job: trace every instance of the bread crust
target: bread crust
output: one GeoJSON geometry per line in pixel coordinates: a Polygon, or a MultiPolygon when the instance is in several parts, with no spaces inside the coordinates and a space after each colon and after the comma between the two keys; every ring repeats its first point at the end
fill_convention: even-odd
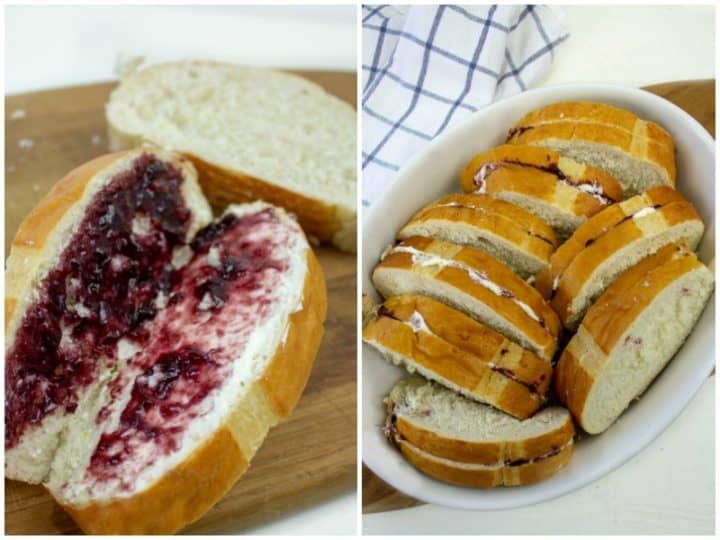
{"type": "Polygon", "coordinates": [[[503,145],[477,155],[464,167],[460,174],[461,186],[465,192],[475,192],[478,188],[473,178],[485,165],[493,168],[483,176],[483,190],[490,195],[500,197],[509,192],[533,198],[576,216],[590,217],[611,203],[623,200],[623,189],[615,178],[601,170],[563,157],[556,151],[540,147],[519,144],[517,145],[503,145]],[[589,193],[573,187],[571,183],[595,185],[610,202],[602,202],[589,193]],[[563,176],[568,183],[562,181],[563,176]]]}
{"type": "Polygon", "coordinates": [[[225,494],[247,469],[254,454],[270,428],[289,414],[301,396],[313,364],[322,335],[327,306],[325,283],[320,266],[310,248],[306,252],[308,271],[305,279],[302,300],[302,309],[290,315],[289,328],[285,344],[279,347],[261,377],[241,400],[234,405],[223,425],[185,460],[144,491],[125,498],[96,502],[83,507],[76,507],[57,500],[84,531],[91,534],[169,534],[178,531],[201,516],[225,494]]]}
{"type": "Polygon", "coordinates": [[[509,486],[524,485],[538,482],[554,474],[568,463],[574,449],[572,443],[565,447],[556,455],[531,463],[515,466],[505,466],[494,468],[469,470],[465,468],[460,468],[451,463],[442,462],[434,459],[430,456],[420,454],[417,448],[405,441],[399,439],[398,444],[403,455],[411,464],[426,474],[444,482],[475,488],[489,488],[502,485],[509,486]]]}
{"type": "Polygon", "coordinates": [[[475,282],[466,271],[451,266],[441,267],[417,265],[413,263],[413,254],[401,252],[390,252],[373,270],[373,281],[380,292],[384,293],[380,281],[384,271],[392,270],[409,272],[425,276],[447,284],[464,293],[474,297],[518,329],[533,343],[537,344],[538,352],[543,359],[550,360],[556,349],[561,327],[557,314],[543,300],[536,290],[511,271],[508,267],[480,250],[422,237],[414,237],[403,241],[400,245],[443,257],[484,273],[492,282],[510,292],[515,298],[529,306],[541,319],[544,325],[535,320],[510,298],[496,294],[482,285],[475,282]]]}
{"type": "Polygon", "coordinates": [[[588,311],[577,332],[563,352],[556,368],[555,391],[561,402],[566,405],[580,425],[585,429],[588,425],[584,418],[585,405],[590,394],[616,349],[623,344],[622,339],[635,321],[669,285],[682,276],[703,266],[693,253],[682,244],[670,244],[644,259],[621,275],[598,299],[588,311]]]}
{"type": "Polygon", "coordinates": [[[671,136],[658,124],[640,119],[631,112],[605,104],[590,102],[562,102],[548,105],[529,113],[516,124],[508,138],[508,142],[514,144],[541,144],[548,139],[573,140],[583,140],[612,146],[637,159],[653,164],[663,172],[667,185],[675,186],[676,170],[674,152],[674,143],[671,136]]]}
{"type": "Polygon", "coordinates": [[[363,339],[370,344],[392,352],[412,361],[436,376],[460,387],[472,398],[487,403],[518,418],[528,418],[542,405],[552,377],[552,366],[532,353],[521,348],[494,331],[451,308],[429,298],[411,295],[405,295],[387,300],[363,331],[363,339]],[[418,318],[427,329],[415,331],[411,326],[412,317],[418,318]]]}
{"type": "Polygon", "coordinates": [[[209,201],[215,206],[223,207],[231,203],[250,202],[259,199],[282,207],[296,215],[299,222],[308,235],[321,242],[331,242],[346,251],[354,252],[356,239],[354,214],[343,216],[338,207],[330,205],[241,172],[235,172],[208,162],[192,154],[186,154],[196,167],[200,183],[209,201]]]}
{"type": "Polygon", "coordinates": [[[557,102],[530,112],[518,122],[518,125],[536,125],[566,121],[574,121],[609,125],[632,133],[636,128],[637,121],[641,121],[646,124],[648,133],[657,143],[672,149],[674,145],[671,135],[659,125],[653,122],[640,120],[636,115],[628,111],[604,103],[579,101],[581,102],[557,102]]]}
{"type": "Polygon", "coordinates": [[[413,445],[439,457],[459,462],[468,463],[494,465],[508,461],[525,460],[536,458],[568,443],[573,437],[575,432],[571,418],[569,414],[566,421],[556,429],[530,438],[514,441],[498,441],[488,442],[470,441],[447,437],[417,425],[400,413],[396,413],[397,417],[395,426],[399,435],[413,445]]]}

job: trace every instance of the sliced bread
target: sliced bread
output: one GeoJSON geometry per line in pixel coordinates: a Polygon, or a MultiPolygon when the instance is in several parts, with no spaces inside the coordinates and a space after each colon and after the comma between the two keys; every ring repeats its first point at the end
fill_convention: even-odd
{"type": "Polygon", "coordinates": [[[640,119],[632,113],[603,103],[583,102],[562,102],[552,104],[533,111],[520,120],[510,131],[507,143],[541,146],[552,149],[579,162],[592,165],[608,173],[619,180],[627,196],[632,196],[659,185],[674,186],[676,174],[674,144],[671,136],[658,124],[640,119]]]}
{"type": "Polygon", "coordinates": [[[556,234],[545,222],[531,213],[518,206],[481,194],[453,194],[441,198],[428,205],[417,213],[397,234],[398,239],[405,239],[414,236],[425,236],[481,249],[506,264],[523,278],[536,274],[548,265],[550,256],[557,246],[556,234]]]}
{"type": "Polygon", "coordinates": [[[402,380],[395,385],[386,400],[388,413],[385,429],[386,436],[396,444],[408,461],[424,473],[443,481],[471,487],[487,488],[500,485],[512,486],[537,482],[554,474],[569,461],[573,448],[574,427],[568,411],[557,406],[544,409],[528,419],[520,421],[492,408],[464,398],[438,385],[416,377],[402,380]]]}
{"type": "Polygon", "coordinates": [[[389,298],[377,309],[363,331],[363,340],[376,349],[391,362],[402,364],[411,372],[417,372],[471,399],[489,404],[517,418],[527,418],[543,404],[552,375],[552,365],[512,342],[503,336],[463,314],[439,302],[423,296],[405,295],[389,298]]]}
{"type": "Polygon", "coordinates": [[[589,433],[596,434],[604,431],[616,420],[635,398],[641,395],[684,342],[702,311],[713,289],[713,274],[684,246],[671,243],[629,269],[617,279],[587,312],[577,332],[563,352],[557,367],[555,385],[557,396],[569,409],[581,427],[589,433]]]}
{"type": "Polygon", "coordinates": [[[450,305],[535,353],[546,361],[551,360],[556,350],[561,324],[556,314],[543,299],[540,294],[505,265],[481,250],[423,237],[412,237],[388,248],[383,258],[373,271],[372,280],[378,292],[386,298],[404,294],[416,294],[431,297],[450,305]]]}
{"type": "Polygon", "coordinates": [[[210,219],[210,211],[198,188],[193,167],[186,159],[156,150],[143,150],[97,159],[63,178],[23,223],[13,243],[6,276],[7,339],[6,344],[6,477],[44,485],[86,533],[170,533],[198,518],[242,476],[270,427],[290,413],[306,384],[321,337],[326,304],[323,274],[298,224],[281,209],[261,202],[229,208],[219,220],[197,231],[198,225],[210,219]]]}
{"type": "Polygon", "coordinates": [[[695,249],[704,231],[703,223],[693,206],[672,188],[658,187],[611,206],[592,217],[584,224],[552,255],[550,266],[538,275],[534,285],[550,303],[568,329],[576,329],[588,308],[619,275],[642,259],[665,245],[675,242],[683,242],[691,249],[695,249]]]}
{"type": "Polygon", "coordinates": [[[110,148],[114,150],[136,146],[140,141],[147,140],[187,155],[197,167],[200,182],[210,202],[217,206],[260,199],[279,205],[294,213],[308,234],[322,241],[331,241],[342,249],[354,251],[356,239],[356,114],[350,105],[327,93],[319,86],[301,77],[284,72],[205,61],[189,61],[155,65],[125,77],[112,93],[106,108],[110,148]]]}
{"type": "Polygon", "coordinates": [[[623,191],[616,179],[597,168],[579,163],[554,151],[544,148],[526,145],[503,145],[477,155],[460,171],[461,185],[465,192],[484,193],[522,207],[542,219],[554,229],[560,238],[566,238],[588,218],[607,206],[623,199],[623,191]]]}

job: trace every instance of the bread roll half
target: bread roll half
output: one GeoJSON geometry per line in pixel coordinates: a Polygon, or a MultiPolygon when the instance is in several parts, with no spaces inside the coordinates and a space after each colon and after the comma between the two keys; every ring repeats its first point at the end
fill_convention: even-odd
{"type": "Polygon", "coordinates": [[[542,298],[538,292],[503,264],[481,250],[423,237],[412,237],[388,248],[382,261],[375,267],[372,277],[376,289],[385,297],[412,294],[428,296],[450,305],[535,353],[546,361],[550,361],[556,349],[561,326],[557,315],[542,298]]]}
{"type": "Polygon", "coordinates": [[[556,311],[568,329],[576,329],[591,303],[623,272],[643,258],[670,243],[683,241],[691,250],[696,248],[704,231],[703,223],[693,206],[676,191],[667,187],[656,187],[645,193],[609,207],[592,217],[584,224],[552,255],[550,266],[538,275],[535,285],[556,311]]]}
{"type": "Polygon", "coordinates": [[[398,232],[398,239],[405,239],[414,236],[425,236],[481,249],[506,264],[523,278],[536,274],[548,265],[550,256],[557,246],[556,234],[544,221],[520,207],[486,195],[472,194],[453,194],[438,199],[421,210],[398,232]]]}
{"type": "Polygon", "coordinates": [[[363,340],[375,348],[391,362],[403,364],[411,372],[417,372],[450,388],[474,400],[489,404],[515,417],[526,418],[532,414],[544,403],[552,375],[552,365],[515,344],[496,332],[444,304],[423,296],[406,295],[390,298],[377,308],[373,317],[363,331],[363,340]]]}
{"type": "Polygon", "coordinates": [[[559,407],[546,408],[528,419],[520,421],[491,408],[464,398],[436,384],[417,378],[400,380],[392,389],[386,401],[388,414],[384,432],[412,465],[427,474],[442,481],[470,487],[485,488],[501,485],[512,486],[537,482],[554,474],[568,462],[573,450],[574,427],[568,411],[559,407]]]}
{"type": "Polygon", "coordinates": [[[557,367],[555,385],[557,396],[569,409],[581,427],[589,433],[596,434],[604,431],[616,420],[635,398],[641,395],[681,346],[692,330],[713,290],[713,275],[684,245],[671,244],[639,262],[620,276],[587,312],[577,332],[563,352],[557,367]]]}
{"type": "Polygon", "coordinates": [[[510,131],[507,143],[547,147],[579,162],[592,165],[606,172],[619,180],[627,197],[646,191],[655,186],[674,186],[676,174],[674,144],[670,135],[658,124],[640,119],[632,113],[603,103],[583,102],[562,102],[552,104],[531,112],[518,122],[510,131]]]}

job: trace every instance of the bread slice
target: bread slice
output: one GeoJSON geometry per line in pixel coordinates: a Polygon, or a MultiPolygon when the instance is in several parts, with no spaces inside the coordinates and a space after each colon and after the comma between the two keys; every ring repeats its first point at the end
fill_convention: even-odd
{"type": "Polygon", "coordinates": [[[659,124],[640,119],[632,113],[606,104],[589,102],[562,102],[552,104],[531,112],[518,122],[509,134],[508,143],[540,146],[552,149],[579,162],[590,164],[610,174],[620,181],[626,196],[631,196],[645,191],[655,186],[674,186],[676,174],[673,139],[659,124]]]}
{"type": "MultiPolygon", "coordinates": [[[[154,245],[146,246],[140,242],[132,254],[136,258],[171,262],[196,232],[212,220],[210,208],[201,192],[193,166],[184,158],[156,148],[147,147],[142,149],[105,155],[76,168],[59,181],[22,222],[12,242],[6,265],[5,284],[6,415],[5,476],[37,484],[46,477],[67,421],[61,404],[67,392],[60,387],[62,373],[55,374],[54,353],[68,329],[63,330],[51,316],[67,303],[73,312],[68,315],[78,319],[88,308],[82,304],[73,306],[73,294],[68,295],[65,290],[78,288],[81,284],[70,280],[53,291],[54,298],[41,310],[38,305],[45,281],[67,251],[85,220],[90,220],[92,229],[99,223],[102,229],[109,230],[116,225],[139,229],[144,220],[126,216],[129,210],[121,197],[144,181],[142,188],[149,211],[163,204],[168,214],[154,245]],[[16,338],[24,325],[33,326],[35,335],[27,335],[28,346],[38,341],[49,350],[37,354],[32,366],[21,372],[30,378],[27,384],[18,385],[15,361],[16,355],[27,354],[15,347],[16,338]],[[23,407],[15,409],[9,401],[22,395],[29,396],[23,407]],[[48,386],[56,399],[49,399],[42,386],[48,386]],[[179,215],[176,223],[171,221],[173,211],[179,215]],[[133,174],[143,177],[141,181],[134,181],[133,174]],[[115,203],[111,212],[109,202],[115,203]]],[[[71,369],[92,374],[98,369],[95,358],[75,360],[71,369]]],[[[93,397],[89,386],[70,397],[67,406],[82,408],[84,401],[93,397]]],[[[137,307],[152,307],[141,297],[137,307]]]]}
{"type": "Polygon", "coordinates": [[[569,461],[573,448],[574,427],[568,411],[559,407],[548,407],[526,420],[517,420],[492,408],[464,398],[438,385],[416,377],[402,380],[395,385],[386,400],[388,412],[385,433],[415,467],[427,474],[443,481],[466,486],[485,488],[500,485],[512,486],[537,482],[554,474],[569,461]]]}
{"type": "Polygon", "coordinates": [[[481,194],[453,194],[441,198],[428,205],[417,213],[397,234],[398,238],[405,239],[414,236],[425,236],[481,249],[506,264],[523,278],[536,274],[548,265],[550,255],[558,245],[554,231],[538,217],[518,206],[481,194]]]}
{"type": "Polygon", "coordinates": [[[672,243],[644,259],[621,275],[588,311],[578,331],[564,351],[558,364],[555,385],[559,399],[566,404],[581,427],[590,434],[602,433],[616,420],[635,398],[641,395],[680,347],[690,333],[713,290],[713,274],[684,246],[672,243]]]}
{"type": "Polygon", "coordinates": [[[211,203],[223,207],[230,203],[261,199],[283,207],[295,214],[308,234],[322,241],[330,241],[344,250],[354,251],[356,238],[356,113],[350,105],[327,93],[319,86],[301,77],[277,71],[204,61],[188,61],[155,65],[126,77],[111,94],[106,110],[111,150],[136,146],[140,140],[148,140],[187,155],[197,167],[201,184],[211,203]]]}
{"type": "Polygon", "coordinates": [[[484,193],[522,207],[542,219],[556,231],[559,238],[566,238],[589,217],[611,204],[623,200],[623,190],[615,178],[595,167],[579,163],[556,152],[545,148],[526,145],[503,145],[476,155],[460,173],[461,186],[465,192],[484,193]]]}
{"type": "Polygon", "coordinates": [[[372,279],[377,291],[386,298],[404,294],[417,294],[431,297],[456,308],[522,346],[534,352],[544,360],[550,361],[556,349],[561,326],[556,314],[541,297],[539,293],[503,264],[481,250],[423,237],[413,237],[387,249],[381,262],[374,269],[372,279]]]}
{"type": "Polygon", "coordinates": [[[568,329],[575,329],[590,305],[619,275],[643,258],[669,243],[682,242],[694,251],[704,231],[703,223],[693,206],[674,190],[667,187],[656,187],[645,193],[609,207],[592,217],[575,232],[552,256],[549,268],[538,274],[535,285],[545,298],[550,300],[552,306],[568,329]]]}
{"type": "Polygon", "coordinates": [[[538,410],[545,400],[552,375],[552,365],[529,351],[525,350],[494,331],[459,312],[439,302],[423,296],[404,295],[388,298],[375,312],[363,331],[363,340],[375,348],[389,361],[404,365],[411,372],[417,372],[467,397],[493,406],[517,418],[526,418],[538,410]]]}
{"type": "Polygon", "coordinates": [[[24,222],[13,244],[7,277],[8,291],[24,291],[6,303],[11,319],[6,361],[6,477],[43,483],[86,533],[170,533],[197,519],[224,494],[246,469],[269,428],[291,412],[306,383],[322,333],[326,302],[322,273],[298,224],[280,209],[264,203],[230,207],[222,218],[191,235],[193,225],[208,209],[196,185],[193,167],[181,158],[166,162],[147,150],[98,160],[77,170],[61,181],[24,222]],[[12,261],[22,261],[21,246],[42,246],[45,237],[51,240],[34,255],[43,271],[24,278],[12,261]],[[162,196],[195,188],[200,211],[196,218],[176,219],[187,212],[183,198],[162,196]],[[171,165],[176,162],[185,173],[181,178],[171,165]],[[153,156],[149,164],[137,156],[153,156]]]}

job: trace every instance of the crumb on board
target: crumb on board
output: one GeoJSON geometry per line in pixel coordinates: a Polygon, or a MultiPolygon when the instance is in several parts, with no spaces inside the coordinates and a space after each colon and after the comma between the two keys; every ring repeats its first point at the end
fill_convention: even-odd
{"type": "Polygon", "coordinates": [[[26,117],[26,111],[23,109],[19,108],[12,111],[10,116],[11,120],[18,120],[26,117]]]}
{"type": "Polygon", "coordinates": [[[29,149],[33,148],[34,144],[34,143],[33,139],[23,138],[18,141],[18,147],[21,149],[29,149]]]}
{"type": "Polygon", "coordinates": [[[91,138],[91,143],[93,146],[97,146],[100,144],[101,140],[101,136],[97,134],[93,134],[91,138]]]}
{"type": "Polygon", "coordinates": [[[36,183],[32,185],[32,188],[33,192],[39,192],[41,188],[39,184],[36,183]]]}

